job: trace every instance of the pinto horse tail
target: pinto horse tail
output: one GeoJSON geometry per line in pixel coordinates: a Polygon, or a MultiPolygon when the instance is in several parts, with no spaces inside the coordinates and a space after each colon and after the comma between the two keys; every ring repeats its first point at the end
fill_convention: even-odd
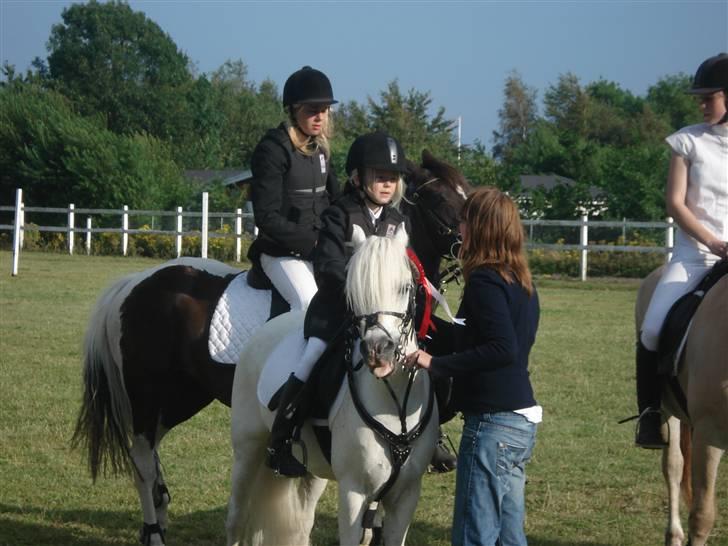
{"type": "Polygon", "coordinates": [[[83,399],[71,443],[74,448],[78,447],[87,452],[89,469],[94,483],[101,471],[105,473],[110,470],[112,474],[129,473],[132,468],[130,449],[132,429],[132,411],[123,380],[120,362],[116,361],[113,348],[120,338],[120,309],[119,294],[134,281],[134,274],[117,281],[106,290],[98,300],[90,318],[83,346],[84,361],[83,368],[83,399]]]}
{"type": "Polygon", "coordinates": [[[685,502],[687,506],[692,506],[692,500],[693,494],[691,473],[692,455],[692,430],[690,425],[680,422],[680,447],[683,457],[683,469],[681,483],[681,491],[685,502]]]}

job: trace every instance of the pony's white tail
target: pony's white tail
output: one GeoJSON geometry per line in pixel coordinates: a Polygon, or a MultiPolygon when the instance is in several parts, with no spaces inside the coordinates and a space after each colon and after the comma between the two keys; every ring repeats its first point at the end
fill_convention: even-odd
{"type": "Polygon", "coordinates": [[[295,479],[278,477],[263,463],[260,463],[253,480],[245,486],[248,491],[245,506],[239,513],[245,519],[238,524],[243,536],[237,544],[248,546],[283,545],[305,546],[309,544],[309,537],[313,524],[315,503],[320,493],[312,492],[316,478],[295,479]]]}
{"type": "Polygon", "coordinates": [[[87,452],[89,469],[94,482],[101,470],[116,473],[128,473],[132,467],[129,452],[132,429],[132,417],[131,408],[123,382],[120,363],[115,362],[111,345],[119,340],[109,340],[110,317],[119,312],[119,304],[115,299],[134,279],[135,275],[130,275],[117,281],[108,288],[98,300],[90,318],[84,341],[83,383],[84,387],[83,399],[71,443],[74,448],[79,446],[87,452]]]}

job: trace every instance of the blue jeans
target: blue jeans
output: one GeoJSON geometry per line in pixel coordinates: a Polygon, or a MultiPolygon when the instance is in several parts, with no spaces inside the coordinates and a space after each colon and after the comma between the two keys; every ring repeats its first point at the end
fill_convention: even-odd
{"type": "Polygon", "coordinates": [[[466,414],[458,455],[452,539],[452,546],[525,546],[527,542],[524,530],[525,508],[525,465],[529,461],[535,441],[537,426],[513,411],[481,414],[466,414]]]}

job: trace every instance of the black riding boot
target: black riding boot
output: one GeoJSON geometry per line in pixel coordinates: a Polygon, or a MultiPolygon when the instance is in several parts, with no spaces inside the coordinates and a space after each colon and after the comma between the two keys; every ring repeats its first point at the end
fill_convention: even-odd
{"type": "Polygon", "coordinates": [[[430,464],[433,471],[439,473],[445,473],[454,470],[457,466],[457,457],[451,453],[446,444],[446,436],[438,426],[439,433],[438,440],[430,464]]]}
{"type": "Polygon", "coordinates": [[[280,403],[273,424],[268,450],[267,464],[277,474],[288,477],[301,477],[307,474],[307,468],[292,455],[292,436],[297,423],[296,414],[300,401],[304,383],[291,374],[283,388],[280,403]]]}
{"type": "Polygon", "coordinates": [[[638,340],[636,355],[636,372],[637,394],[639,415],[635,440],[637,446],[649,449],[661,449],[667,445],[663,439],[661,433],[662,417],[660,409],[661,403],[661,391],[662,383],[657,371],[657,352],[649,350],[638,340]]]}

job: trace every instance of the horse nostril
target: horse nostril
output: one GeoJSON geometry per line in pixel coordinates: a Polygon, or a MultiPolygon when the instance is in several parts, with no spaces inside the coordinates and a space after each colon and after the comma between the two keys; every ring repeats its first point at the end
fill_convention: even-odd
{"type": "Polygon", "coordinates": [[[395,343],[391,340],[387,339],[379,342],[376,347],[377,353],[379,355],[385,354],[393,351],[395,347],[395,343]]]}

